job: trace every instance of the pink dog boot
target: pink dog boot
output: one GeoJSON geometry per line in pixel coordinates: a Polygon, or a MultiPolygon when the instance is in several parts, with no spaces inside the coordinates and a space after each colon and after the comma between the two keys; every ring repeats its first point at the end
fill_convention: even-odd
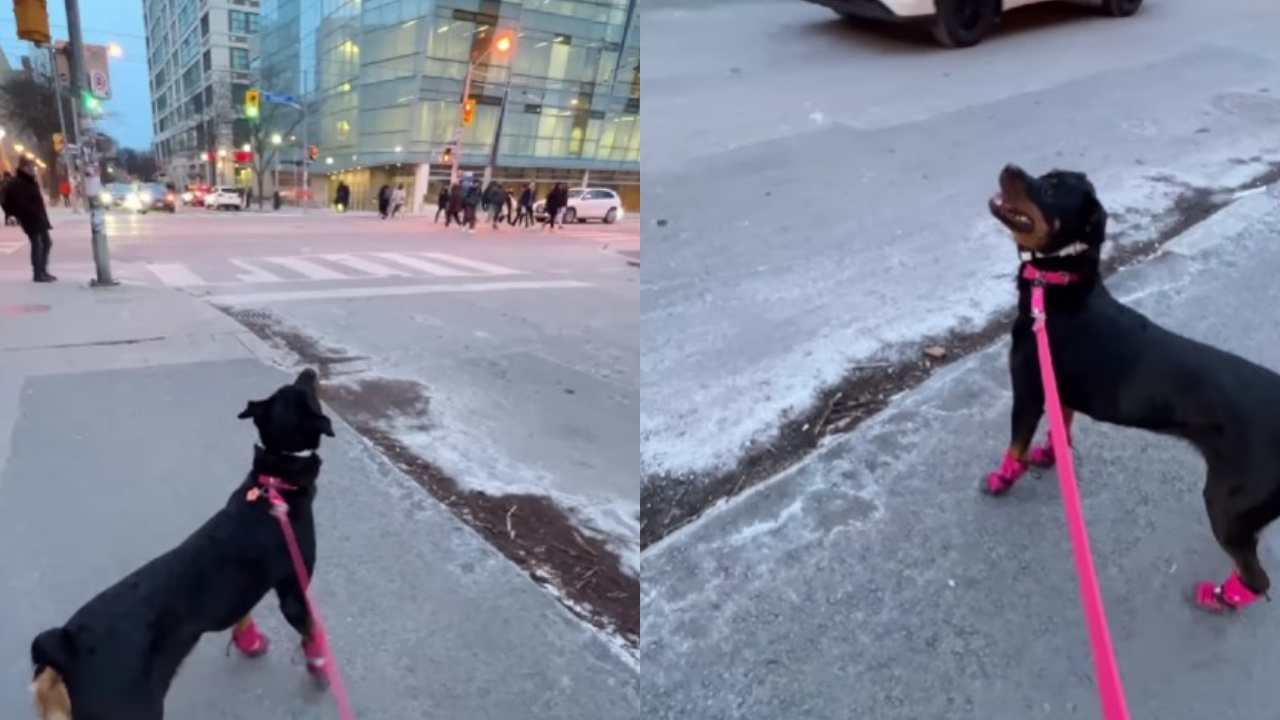
{"type": "Polygon", "coordinates": [[[993,496],[999,496],[1011,489],[1016,482],[1027,470],[1027,464],[1017,459],[1007,451],[999,469],[985,477],[979,489],[984,493],[993,496]]]}
{"type": "Polygon", "coordinates": [[[251,622],[242,631],[237,628],[233,628],[231,642],[240,653],[247,657],[253,658],[261,656],[267,652],[269,645],[267,637],[260,632],[255,623],[251,622]]]}
{"type": "Polygon", "coordinates": [[[1039,468],[1048,468],[1053,466],[1056,461],[1056,457],[1051,435],[1046,438],[1045,443],[1033,447],[1028,454],[1027,460],[1029,465],[1039,468]]]}
{"type": "Polygon", "coordinates": [[[1251,591],[1238,576],[1237,572],[1233,571],[1226,581],[1219,586],[1207,581],[1197,586],[1194,599],[1195,603],[1199,608],[1210,612],[1219,613],[1237,610],[1254,603],[1262,597],[1251,591]]]}
{"type": "Polygon", "coordinates": [[[329,662],[327,642],[321,633],[315,631],[312,638],[303,642],[303,648],[307,671],[316,682],[322,687],[328,687],[330,682],[329,675],[329,662]]]}

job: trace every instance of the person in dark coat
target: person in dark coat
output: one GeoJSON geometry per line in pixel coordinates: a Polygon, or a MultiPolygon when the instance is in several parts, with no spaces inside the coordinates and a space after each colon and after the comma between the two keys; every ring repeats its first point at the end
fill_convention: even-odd
{"type": "Polygon", "coordinates": [[[474,233],[477,220],[477,217],[484,193],[479,181],[472,180],[467,188],[463,191],[463,205],[464,217],[463,224],[467,226],[467,233],[474,233]]]}
{"type": "Polygon", "coordinates": [[[531,227],[534,221],[533,216],[533,207],[535,199],[535,184],[530,181],[522,191],[519,197],[516,219],[516,223],[521,223],[526,227],[531,227]]]}
{"type": "Polygon", "coordinates": [[[447,214],[450,198],[449,187],[442,187],[438,193],[437,202],[437,212],[435,216],[435,222],[438,223],[442,213],[446,214],[446,223],[449,219],[447,214]]]}
{"type": "Polygon", "coordinates": [[[491,181],[490,185],[486,188],[482,200],[488,205],[488,218],[493,229],[498,229],[502,214],[503,208],[507,198],[507,194],[504,188],[496,181],[491,181]]]}
{"type": "Polygon", "coordinates": [[[462,189],[460,183],[455,183],[450,187],[448,203],[446,214],[446,227],[449,227],[451,222],[461,225],[463,224],[462,216],[464,203],[462,189]]]}
{"type": "Polygon", "coordinates": [[[378,210],[381,218],[385,220],[388,216],[391,198],[391,190],[390,186],[385,184],[379,189],[377,198],[378,210]]]}
{"type": "Polygon", "coordinates": [[[349,205],[350,189],[343,181],[340,181],[335,194],[335,203],[336,209],[340,212],[345,212],[349,205]]]}
{"type": "Polygon", "coordinates": [[[551,191],[549,192],[544,204],[545,211],[547,215],[547,222],[548,230],[554,230],[559,214],[567,204],[567,190],[562,183],[556,183],[551,191]]]}
{"type": "MultiPolygon", "coordinates": [[[[0,198],[3,197],[4,188],[9,184],[13,177],[12,173],[6,170],[0,177],[0,198]]],[[[6,209],[4,212],[4,226],[10,226],[14,225],[18,222],[10,215],[6,209]]]]}
{"type": "Polygon", "coordinates": [[[58,279],[47,271],[52,244],[49,232],[52,228],[46,209],[43,193],[36,179],[35,165],[28,159],[23,157],[18,166],[18,171],[4,188],[3,207],[5,214],[13,216],[21,226],[31,245],[31,261],[34,282],[52,282],[58,279]]]}

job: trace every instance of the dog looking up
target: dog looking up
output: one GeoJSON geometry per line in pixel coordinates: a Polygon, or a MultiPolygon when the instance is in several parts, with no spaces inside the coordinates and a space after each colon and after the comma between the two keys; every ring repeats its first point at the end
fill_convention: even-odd
{"type": "Polygon", "coordinates": [[[1280,515],[1280,375],[1235,355],[1170,332],[1115,299],[1103,285],[1099,265],[1108,216],[1088,178],[1083,173],[1055,170],[1036,178],[1010,164],[999,175],[1000,192],[991,199],[990,212],[1011,231],[1022,261],[1017,282],[1019,298],[1009,357],[1013,394],[1010,442],[1000,468],[983,479],[982,491],[998,496],[1010,490],[1029,465],[1048,467],[1056,462],[1051,444],[1031,446],[1045,403],[1030,305],[1033,283],[1043,282],[1046,323],[1068,436],[1073,412],[1101,421],[1180,437],[1196,447],[1208,466],[1203,496],[1214,539],[1234,562],[1234,570],[1222,584],[1204,582],[1194,588],[1194,604],[1209,611],[1227,611],[1247,606],[1266,594],[1271,583],[1256,554],[1260,533],[1280,515]]]}
{"type": "Polygon", "coordinates": [[[275,590],[283,616],[301,637],[308,670],[320,683],[327,680],[325,639],[313,630],[308,608],[277,518],[273,517],[265,491],[267,483],[277,488],[289,506],[288,520],[296,536],[309,576],[316,562],[316,539],[312,508],[321,461],[317,454],[321,436],[334,437],[333,427],[317,399],[317,373],[307,368],[290,384],[281,387],[265,400],[251,400],[238,417],[253,420],[259,435],[250,471],[218,512],[177,547],[146,564],[86,603],[63,626],[42,632],[32,642],[31,659],[34,666],[33,697],[40,719],[50,720],[162,720],[166,693],[181,664],[205,633],[232,630],[231,643],[245,656],[256,657],[265,653],[269,644],[249,614],[270,590],[275,590]]]}

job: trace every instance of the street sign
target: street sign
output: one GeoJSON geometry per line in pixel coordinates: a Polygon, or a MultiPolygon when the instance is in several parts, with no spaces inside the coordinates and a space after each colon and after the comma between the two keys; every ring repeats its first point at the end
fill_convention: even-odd
{"type": "MultiPolygon", "coordinates": [[[[109,67],[109,53],[106,45],[84,44],[85,65],[89,84],[89,91],[100,100],[110,100],[112,96],[109,67]]],[[[69,46],[66,41],[58,40],[53,43],[54,49],[55,66],[54,70],[61,85],[70,86],[69,46]]]]}
{"type": "Polygon", "coordinates": [[[262,95],[262,100],[267,103],[289,105],[296,105],[295,99],[292,94],[280,94],[265,92],[262,95]]]}

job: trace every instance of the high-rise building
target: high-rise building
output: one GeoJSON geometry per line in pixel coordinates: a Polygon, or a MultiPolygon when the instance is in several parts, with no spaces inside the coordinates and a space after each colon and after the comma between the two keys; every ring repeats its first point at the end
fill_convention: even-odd
{"type": "Polygon", "coordinates": [[[311,170],[315,194],[330,197],[339,178],[351,188],[353,204],[371,201],[380,185],[403,183],[415,202],[432,196],[450,175],[442,156],[460,130],[460,169],[480,177],[493,159],[492,177],[510,185],[534,180],[543,188],[556,181],[618,189],[630,209],[639,205],[640,45],[638,0],[325,0],[262,0],[262,29],[255,47],[254,65],[265,91],[294,95],[305,109],[305,125],[299,112],[280,112],[272,131],[300,138],[280,150],[286,164],[298,162],[305,152],[302,136],[319,151],[311,170]],[[473,123],[461,129],[463,86],[470,65],[472,80],[470,95],[476,103],[473,123]],[[514,40],[507,53],[494,46],[500,36],[514,40]]]}
{"type": "Polygon", "coordinates": [[[250,43],[258,28],[259,0],[143,0],[144,16],[154,118],[154,146],[158,164],[176,183],[229,183],[248,169],[234,166],[234,152],[246,141],[241,110],[245,91],[251,86],[250,43]]]}

